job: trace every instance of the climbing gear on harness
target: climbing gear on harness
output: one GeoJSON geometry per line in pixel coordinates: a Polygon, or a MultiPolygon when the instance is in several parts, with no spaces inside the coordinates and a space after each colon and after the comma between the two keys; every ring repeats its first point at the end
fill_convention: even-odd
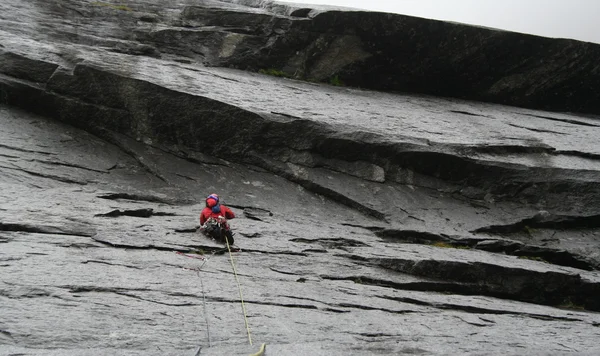
{"type": "Polygon", "coordinates": [[[234,244],[233,232],[230,229],[225,218],[219,215],[216,219],[212,217],[207,220],[201,228],[201,229],[207,236],[211,237],[217,241],[222,243],[226,241],[230,244],[234,244]]]}

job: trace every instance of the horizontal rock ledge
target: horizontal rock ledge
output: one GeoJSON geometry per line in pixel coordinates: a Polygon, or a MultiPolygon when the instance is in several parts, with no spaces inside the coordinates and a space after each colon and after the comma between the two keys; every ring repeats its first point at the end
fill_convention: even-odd
{"type": "MultiPolygon", "coordinates": [[[[90,62],[76,65],[71,71],[58,67],[46,83],[29,82],[12,76],[20,73],[9,68],[3,71],[11,74],[0,77],[0,93],[3,101],[68,123],[101,135],[104,129],[122,133],[139,140],[172,146],[176,149],[191,149],[230,159],[258,165],[301,182],[306,180],[291,164],[309,167],[323,167],[377,182],[394,181],[404,184],[439,186],[440,181],[478,189],[469,193],[470,198],[483,199],[490,194],[497,200],[519,199],[534,205],[542,200],[550,208],[564,205],[565,201],[590,201],[589,208],[600,200],[600,186],[596,183],[600,174],[594,171],[580,172],[576,176],[568,169],[533,167],[526,168],[517,164],[476,160],[479,148],[437,143],[395,142],[381,135],[361,131],[349,133],[344,128],[313,120],[251,110],[200,95],[174,90],[143,80],[114,73],[90,62]],[[546,195],[542,197],[540,190],[546,191],[546,195]],[[576,192],[585,192],[583,197],[576,192]]],[[[50,63],[18,56],[23,65],[48,67],[50,63]]]]}

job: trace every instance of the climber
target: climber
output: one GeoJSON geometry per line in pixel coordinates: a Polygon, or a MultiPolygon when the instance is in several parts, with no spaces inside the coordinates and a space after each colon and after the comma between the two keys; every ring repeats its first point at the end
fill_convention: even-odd
{"type": "Polygon", "coordinates": [[[225,243],[225,235],[227,238],[227,242],[231,245],[234,243],[233,234],[227,221],[236,217],[232,210],[224,205],[220,204],[218,194],[210,194],[206,199],[206,206],[202,211],[200,215],[200,223],[201,225],[200,230],[206,235],[220,242],[225,243]]]}

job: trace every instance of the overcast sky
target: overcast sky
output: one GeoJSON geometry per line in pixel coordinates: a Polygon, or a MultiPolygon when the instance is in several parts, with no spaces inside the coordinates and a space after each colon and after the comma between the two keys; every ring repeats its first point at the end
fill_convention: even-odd
{"type": "Polygon", "coordinates": [[[387,12],[391,12],[429,18],[473,24],[550,37],[572,38],[585,41],[600,43],[600,0],[288,0],[276,0],[282,2],[314,4],[324,4],[387,12]]]}

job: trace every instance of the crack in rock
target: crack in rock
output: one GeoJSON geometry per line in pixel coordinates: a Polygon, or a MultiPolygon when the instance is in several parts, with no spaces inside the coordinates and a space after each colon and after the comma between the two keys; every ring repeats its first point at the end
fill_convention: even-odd
{"type": "Polygon", "coordinates": [[[443,234],[437,234],[424,231],[408,230],[384,229],[374,230],[375,235],[379,237],[383,238],[387,240],[404,242],[408,243],[429,244],[436,242],[450,242],[454,241],[447,235],[443,234]]]}
{"type": "Polygon", "coordinates": [[[307,254],[302,252],[286,251],[272,251],[254,250],[246,248],[244,248],[244,252],[250,252],[262,254],[273,255],[286,255],[299,256],[306,257],[309,255],[307,254]]]}
{"type": "Polygon", "coordinates": [[[239,234],[247,238],[253,239],[254,238],[258,238],[262,237],[262,234],[258,232],[250,233],[244,233],[240,232],[239,234]]]}
{"type": "MultiPolygon", "coordinates": [[[[279,303],[265,302],[259,301],[255,301],[249,300],[251,301],[244,300],[245,303],[252,304],[264,305],[281,307],[288,308],[297,308],[302,309],[317,310],[321,309],[317,307],[318,306],[303,304],[279,303]]],[[[239,303],[239,300],[233,300],[232,303],[239,303]]]]}
{"type": "MultiPolygon", "coordinates": [[[[455,310],[468,313],[479,314],[502,315],[511,315],[524,316],[536,319],[545,318],[544,320],[551,320],[575,322],[582,322],[583,320],[575,318],[553,316],[538,314],[505,310],[500,310],[463,305],[448,303],[442,303],[428,302],[412,298],[404,297],[378,296],[379,298],[397,301],[400,302],[423,306],[444,310],[455,310]]],[[[485,320],[492,323],[494,321],[485,320]]]]}
{"type": "Polygon", "coordinates": [[[568,274],[551,271],[540,272],[518,268],[512,268],[487,263],[477,262],[466,263],[457,261],[420,260],[411,260],[391,258],[373,259],[383,268],[418,276],[458,282],[466,291],[501,298],[554,306],[560,305],[568,301],[581,305],[586,309],[596,311],[600,310],[600,301],[595,297],[595,293],[600,293],[600,284],[583,280],[580,275],[568,274]]]}
{"type": "Polygon", "coordinates": [[[361,284],[410,291],[435,292],[452,293],[462,295],[477,295],[479,291],[469,285],[459,283],[447,282],[412,282],[402,283],[381,279],[377,279],[360,275],[343,277],[324,275],[320,275],[319,277],[326,280],[334,280],[338,281],[342,280],[351,281],[357,284],[361,284]]]}
{"type": "Polygon", "coordinates": [[[375,226],[367,226],[349,223],[341,223],[342,226],[347,226],[351,227],[360,228],[375,232],[380,231],[384,229],[383,227],[375,226]]]}
{"type": "Polygon", "coordinates": [[[18,261],[23,259],[23,257],[1,257],[0,259],[0,263],[1,262],[18,261]]]}
{"type": "Polygon", "coordinates": [[[513,124],[507,124],[510,126],[524,129],[535,132],[549,133],[561,135],[568,135],[565,133],[556,131],[540,129],[532,128],[524,126],[513,124]]]}
{"type": "Polygon", "coordinates": [[[554,152],[557,155],[561,155],[574,156],[583,158],[596,160],[600,160],[600,154],[570,150],[558,150],[554,152]]]}
{"type": "Polygon", "coordinates": [[[393,310],[385,308],[380,308],[367,306],[358,304],[348,303],[328,303],[318,300],[310,298],[306,298],[284,295],[279,296],[281,297],[293,299],[306,300],[316,302],[327,305],[333,307],[339,307],[355,309],[366,310],[377,310],[386,312],[394,314],[402,314],[415,313],[415,311],[409,310],[393,310]]]}
{"type": "Polygon", "coordinates": [[[272,267],[269,267],[269,269],[277,273],[279,273],[287,275],[299,275],[299,274],[291,272],[284,271],[276,269],[272,267]]]}
{"type": "Polygon", "coordinates": [[[485,322],[480,322],[476,320],[468,320],[464,318],[459,316],[456,316],[454,317],[468,324],[479,327],[488,327],[492,325],[492,324],[485,322]]]}
{"type": "MultiPolygon", "coordinates": [[[[175,252],[192,253],[197,253],[201,255],[208,253],[216,255],[227,253],[227,248],[218,247],[206,245],[181,245],[181,247],[174,247],[158,246],[153,244],[143,245],[134,245],[124,244],[107,241],[97,235],[90,237],[95,241],[114,248],[141,250],[151,250],[175,252]]],[[[263,252],[244,249],[245,252],[263,252]]]]}
{"type": "Polygon", "coordinates": [[[93,263],[94,263],[110,265],[115,266],[120,266],[128,268],[137,269],[143,269],[143,268],[135,266],[128,265],[116,263],[111,263],[106,261],[96,260],[87,260],[80,263],[84,264],[93,263]]]}
{"type": "MultiPolygon", "coordinates": [[[[321,249],[314,248],[310,249],[306,249],[302,250],[302,253],[328,253],[328,250],[324,249],[321,249]]],[[[339,248],[345,250],[347,250],[344,248],[339,248]]]]}
{"type": "Polygon", "coordinates": [[[57,288],[67,289],[71,293],[75,294],[76,293],[85,293],[89,292],[108,293],[114,293],[128,291],[138,291],[149,292],[156,291],[151,289],[145,288],[126,288],[112,287],[90,286],[66,285],[62,285],[57,288]]]}
{"type": "Polygon", "coordinates": [[[387,337],[397,337],[400,335],[396,334],[377,333],[352,333],[352,334],[366,337],[370,338],[387,337]]]}
{"type": "Polygon", "coordinates": [[[113,292],[113,293],[124,296],[144,301],[157,304],[169,306],[195,306],[200,305],[200,304],[188,302],[186,303],[175,303],[161,302],[156,300],[144,298],[136,295],[131,294],[124,292],[113,292]]]}
{"type": "Polygon", "coordinates": [[[143,209],[126,210],[122,210],[116,209],[104,214],[97,214],[93,216],[113,217],[126,216],[139,217],[144,218],[148,218],[154,216],[174,216],[178,215],[174,213],[156,212],[151,208],[141,208],[143,209]]]}
{"type": "Polygon", "coordinates": [[[231,205],[229,204],[230,207],[239,208],[243,208],[243,215],[247,218],[252,220],[261,221],[265,221],[261,218],[268,217],[272,217],[274,214],[270,211],[265,209],[252,207],[243,207],[235,205],[231,205]]]}
{"type": "Polygon", "coordinates": [[[273,216],[273,212],[267,209],[260,208],[255,206],[241,205],[231,204],[227,203],[227,206],[234,208],[239,209],[250,212],[250,213],[259,214],[264,214],[269,216],[273,216]]]}
{"type": "Polygon", "coordinates": [[[488,154],[501,155],[526,154],[554,154],[556,150],[552,147],[544,144],[540,145],[532,145],[534,146],[526,145],[492,145],[484,144],[486,145],[470,146],[465,147],[461,146],[458,147],[471,150],[474,152],[488,154]]]}
{"type": "Polygon", "coordinates": [[[18,286],[20,287],[12,290],[0,290],[0,296],[2,296],[11,299],[31,298],[48,297],[52,296],[52,293],[46,290],[40,288],[27,286],[18,286]]]}
{"type": "Polygon", "coordinates": [[[131,294],[132,291],[139,292],[151,292],[155,290],[143,288],[113,288],[94,286],[61,286],[60,288],[68,289],[70,293],[74,294],[81,293],[89,293],[93,292],[98,293],[112,293],[140,300],[163,305],[172,306],[194,306],[199,304],[191,303],[172,303],[162,302],[150,299],[144,298],[134,294],[131,294]]]}
{"type": "Polygon", "coordinates": [[[188,248],[176,248],[160,246],[152,245],[153,244],[143,246],[123,244],[115,243],[108,241],[102,239],[102,238],[95,236],[90,237],[95,241],[96,241],[102,244],[110,246],[116,248],[128,249],[145,250],[157,250],[161,251],[180,252],[191,252],[192,250],[188,248]]]}
{"type": "Polygon", "coordinates": [[[30,150],[18,147],[8,146],[9,145],[0,144],[0,148],[5,148],[11,150],[19,151],[20,152],[33,153],[47,155],[58,155],[55,153],[40,151],[30,150]]]}
{"type": "Polygon", "coordinates": [[[554,121],[572,124],[577,125],[595,127],[600,127],[600,125],[597,125],[589,123],[576,120],[568,119],[562,119],[546,116],[537,115],[531,114],[527,114],[519,113],[517,114],[533,117],[545,119],[549,120],[554,121]]]}
{"type": "Polygon", "coordinates": [[[0,222],[0,231],[23,232],[44,234],[65,235],[84,237],[90,237],[94,234],[90,232],[86,232],[71,230],[66,230],[62,228],[53,226],[43,225],[34,225],[23,223],[6,223],[0,222]]]}
{"type": "Polygon", "coordinates": [[[545,211],[540,211],[539,213],[530,218],[526,218],[511,224],[501,225],[495,225],[478,228],[472,231],[474,233],[487,233],[510,234],[524,231],[529,228],[571,229],[575,230],[579,229],[600,228],[600,214],[587,216],[579,216],[559,215],[551,214],[545,211]]]}
{"type": "Polygon", "coordinates": [[[41,173],[22,168],[17,168],[4,166],[0,166],[0,168],[5,168],[7,169],[20,171],[28,174],[34,176],[53,180],[61,182],[66,183],[81,185],[86,185],[89,183],[85,181],[80,181],[60,176],[41,173]]]}
{"type": "Polygon", "coordinates": [[[196,226],[198,227],[192,228],[174,229],[175,232],[180,233],[194,233],[198,232],[198,228],[201,226],[196,226]]]}
{"type": "Polygon", "coordinates": [[[110,173],[106,170],[102,170],[91,168],[84,166],[76,164],[64,162],[54,161],[49,161],[43,160],[33,159],[31,160],[27,160],[29,161],[41,163],[51,165],[61,166],[65,167],[76,168],[80,169],[97,173],[108,174],[110,173]]]}
{"type": "Polygon", "coordinates": [[[332,249],[336,248],[351,247],[369,247],[370,245],[360,241],[356,240],[341,238],[327,238],[313,239],[299,238],[295,238],[288,241],[309,244],[319,244],[326,248],[332,249]]]}
{"type": "Polygon", "coordinates": [[[4,154],[0,154],[0,157],[9,158],[15,159],[19,159],[22,157],[16,156],[15,156],[4,154]]]}
{"type": "Polygon", "coordinates": [[[479,242],[472,247],[479,250],[497,253],[503,253],[509,255],[519,256],[519,258],[534,259],[540,260],[557,265],[570,267],[589,271],[600,269],[600,265],[581,255],[564,250],[544,247],[540,246],[534,246],[515,241],[501,240],[485,240],[479,242]]]}
{"type": "MultiPolygon", "coordinates": [[[[499,253],[527,258],[534,258],[541,259],[546,262],[558,265],[571,267],[590,271],[591,270],[600,269],[600,266],[591,262],[584,256],[564,250],[540,246],[529,245],[518,241],[497,239],[481,240],[481,239],[454,237],[443,234],[436,234],[424,231],[406,230],[384,229],[375,232],[376,235],[389,241],[404,243],[410,243],[430,245],[446,248],[470,248],[495,253],[499,253]]],[[[527,230],[526,225],[523,225],[523,231],[527,230]]],[[[506,229],[512,229],[512,226],[506,229]]]]}
{"type": "MultiPolygon", "coordinates": [[[[12,333],[7,330],[0,329],[0,343],[4,344],[13,343],[14,343],[14,338],[12,335],[12,333]]],[[[10,354],[16,356],[17,354],[10,354]]],[[[24,354],[19,354],[21,355],[26,355],[24,354]]]]}
{"type": "Polygon", "coordinates": [[[449,110],[449,112],[456,113],[464,115],[479,117],[487,117],[487,116],[471,113],[466,111],[456,110],[449,110]]]}
{"type": "Polygon", "coordinates": [[[122,199],[126,200],[141,201],[160,203],[171,205],[173,203],[163,198],[149,195],[138,194],[120,193],[107,193],[103,194],[97,196],[98,198],[112,200],[117,200],[122,199]]]}

